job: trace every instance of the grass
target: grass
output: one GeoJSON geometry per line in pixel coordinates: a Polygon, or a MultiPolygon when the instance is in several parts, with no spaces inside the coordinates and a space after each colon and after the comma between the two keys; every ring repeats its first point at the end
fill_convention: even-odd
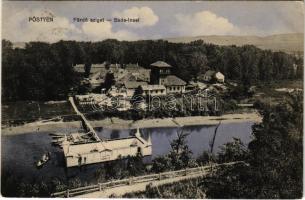
{"type": "Polygon", "coordinates": [[[42,102],[17,101],[19,102],[13,102],[7,103],[2,105],[2,124],[7,123],[10,121],[20,122],[24,121],[25,122],[37,121],[36,120],[53,118],[58,116],[71,115],[75,114],[72,107],[71,106],[68,102],[49,104],[42,102]]]}

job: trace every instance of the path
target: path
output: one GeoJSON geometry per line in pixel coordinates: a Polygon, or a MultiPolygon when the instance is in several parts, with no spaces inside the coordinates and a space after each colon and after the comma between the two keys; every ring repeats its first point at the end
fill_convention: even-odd
{"type": "Polygon", "coordinates": [[[91,185],[83,187],[68,190],[52,194],[52,197],[96,197],[94,198],[103,197],[108,197],[114,194],[117,196],[121,196],[127,193],[142,191],[145,191],[147,185],[157,186],[180,181],[182,180],[200,177],[219,169],[220,167],[233,165],[238,164],[247,164],[242,161],[232,162],[217,164],[193,168],[189,168],[181,170],[165,172],[157,174],[152,174],[141,176],[135,177],[131,177],[126,179],[110,181],[111,182],[100,183],[96,185],[91,185]]]}
{"type": "Polygon", "coordinates": [[[158,186],[170,183],[173,183],[188,179],[194,178],[206,175],[206,173],[197,173],[199,174],[194,174],[190,175],[177,177],[169,179],[162,180],[150,182],[137,183],[132,185],[128,185],[117,187],[109,188],[102,191],[95,192],[77,196],[74,197],[81,198],[107,198],[112,195],[115,194],[116,198],[124,195],[125,194],[134,192],[145,191],[147,186],[151,184],[151,186],[158,186]]]}

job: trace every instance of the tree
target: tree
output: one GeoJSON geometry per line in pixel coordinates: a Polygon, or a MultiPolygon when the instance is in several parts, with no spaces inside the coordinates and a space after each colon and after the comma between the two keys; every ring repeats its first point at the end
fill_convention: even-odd
{"type": "Polygon", "coordinates": [[[196,160],[198,164],[202,165],[206,165],[207,164],[212,160],[216,160],[215,156],[209,152],[207,151],[202,151],[204,152],[200,155],[199,156],[196,160]]]}
{"type": "Polygon", "coordinates": [[[188,135],[182,131],[178,131],[177,134],[177,139],[174,139],[171,143],[171,150],[169,154],[172,164],[175,170],[185,168],[189,165],[189,161],[191,160],[192,151],[190,150],[189,149],[186,138],[188,135]]]}
{"type": "Polygon", "coordinates": [[[203,75],[207,70],[208,69],[207,64],[207,59],[206,55],[201,52],[197,51],[195,51],[195,52],[191,54],[189,64],[190,62],[190,67],[191,73],[193,76],[195,80],[197,80],[199,76],[203,75]]]}
{"type": "Polygon", "coordinates": [[[140,107],[140,103],[141,105],[144,101],[143,92],[143,90],[141,86],[138,86],[135,90],[133,95],[130,101],[130,104],[131,102],[133,108],[136,109],[138,109],[140,107]]]}
{"type": "Polygon", "coordinates": [[[91,69],[92,64],[91,63],[87,63],[84,65],[85,77],[89,77],[91,69]]]}
{"type": "MultiPolygon", "coordinates": [[[[2,95],[4,101],[29,100],[51,100],[64,99],[80,85],[81,76],[73,70],[74,63],[102,63],[108,60],[112,63],[138,63],[144,67],[149,67],[149,65],[157,60],[164,60],[173,66],[172,72],[179,77],[183,77],[185,81],[196,79],[208,69],[220,71],[229,79],[236,81],[246,89],[260,81],[266,81],[301,78],[302,76],[303,64],[303,58],[282,52],[272,52],[268,50],[262,50],[250,45],[240,47],[232,46],[227,47],[204,43],[203,41],[196,41],[189,43],[171,43],[163,40],[151,41],[153,40],[126,42],[128,41],[107,40],[96,42],[60,41],[52,44],[41,42],[32,42],[26,43],[25,49],[14,48],[11,42],[3,39],[2,46],[2,82],[3,80],[2,95]]],[[[113,83],[113,78],[110,74],[110,84],[106,84],[107,88],[113,83]]],[[[86,65],[86,73],[89,74],[90,70],[89,65],[86,65]]],[[[110,64],[108,61],[106,68],[110,68],[110,64]]]]}
{"type": "Polygon", "coordinates": [[[114,74],[110,72],[108,72],[105,77],[104,84],[103,82],[102,87],[106,89],[107,92],[111,87],[112,86],[116,83],[115,82],[114,74]]]}
{"type": "Polygon", "coordinates": [[[120,179],[126,176],[125,167],[125,161],[120,155],[118,159],[104,164],[103,169],[104,167],[105,173],[105,178],[109,180],[110,179],[120,179]]]}
{"type": "Polygon", "coordinates": [[[241,76],[240,72],[241,66],[241,62],[240,57],[238,53],[238,49],[234,46],[229,46],[225,52],[225,58],[223,58],[227,60],[226,66],[224,68],[224,74],[226,74],[227,78],[230,79],[235,80],[239,80],[241,76]]]}
{"type": "Polygon", "coordinates": [[[254,126],[253,129],[254,140],[250,142],[249,147],[251,158],[250,163],[255,179],[254,186],[259,188],[259,197],[268,198],[299,198],[302,196],[303,150],[303,146],[302,142],[303,138],[303,105],[302,107],[303,98],[302,93],[296,93],[289,96],[286,101],[275,106],[265,105],[261,112],[264,117],[262,123],[254,126]]]}
{"type": "Polygon", "coordinates": [[[237,161],[242,161],[247,160],[248,153],[247,146],[245,146],[239,138],[233,138],[233,142],[229,142],[220,147],[221,151],[218,154],[218,161],[221,163],[237,161]]]}
{"type": "Polygon", "coordinates": [[[172,165],[170,157],[167,155],[163,156],[160,156],[153,159],[152,171],[155,171],[153,172],[158,173],[166,171],[170,171],[172,169],[172,165]]]}
{"type": "Polygon", "coordinates": [[[127,159],[127,166],[126,168],[129,174],[129,176],[136,176],[143,175],[145,172],[145,166],[143,162],[143,157],[141,153],[142,152],[138,152],[136,156],[129,156],[127,159]]]}
{"type": "Polygon", "coordinates": [[[259,66],[259,79],[264,81],[268,82],[272,80],[273,71],[272,71],[274,67],[273,65],[272,56],[272,52],[270,51],[265,51],[260,61],[259,66]]]}
{"type": "Polygon", "coordinates": [[[253,126],[253,134],[254,138],[248,145],[248,150],[247,152],[238,140],[226,146],[220,154],[223,161],[234,160],[240,160],[244,159],[244,163],[223,168],[208,178],[204,179],[201,184],[206,190],[207,198],[290,198],[288,199],[300,198],[302,195],[303,184],[302,180],[303,168],[303,106],[302,108],[303,97],[302,93],[296,93],[291,95],[283,102],[275,106],[265,105],[261,105],[260,113],[263,117],[262,122],[253,126]]]}

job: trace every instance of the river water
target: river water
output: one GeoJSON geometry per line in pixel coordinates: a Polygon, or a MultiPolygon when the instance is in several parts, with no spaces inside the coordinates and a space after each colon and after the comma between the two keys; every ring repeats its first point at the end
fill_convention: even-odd
{"type": "MultiPolygon", "coordinates": [[[[2,165],[2,173],[12,172],[16,175],[22,177],[26,180],[41,179],[45,180],[54,178],[55,177],[64,178],[76,176],[86,181],[94,183],[94,171],[98,165],[87,166],[86,168],[81,170],[77,168],[65,170],[63,163],[63,157],[60,149],[51,145],[51,136],[46,132],[44,133],[29,133],[11,136],[2,136],[2,143],[1,147],[2,155],[1,159],[2,165]],[[40,159],[43,154],[49,151],[51,152],[51,159],[40,169],[35,168],[35,162],[40,159]]],[[[233,137],[240,138],[246,145],[251,139],[251,130],[252,122],[242,122],[244,123],[221,124],[218,129],[214,147],[214,152],[219,151],[219,146],[231,141],[233,137]]],[[[150,129],[141,129],[144,138],[147,138],[149,133],[151,135],[152,145],[152,158],[168,153],[170,149],[170,142],[177,137],[177,128],[154,128],[150,129]]],[[[184,127],[183,131],[189,133],[187,140],[189,147],[195,157],[204,151],[209,149],[209,143],[212,139],[215,128],[215,126],[193,126],[191,127],[184,127]]],[[[133,133],[136,130],[114,130],[99,128],[97,128],[98,134],[103,137],[110,138],[126,137],[133,133]]],[[[70,132],[68,129],[66,132],[70,132]]]]}

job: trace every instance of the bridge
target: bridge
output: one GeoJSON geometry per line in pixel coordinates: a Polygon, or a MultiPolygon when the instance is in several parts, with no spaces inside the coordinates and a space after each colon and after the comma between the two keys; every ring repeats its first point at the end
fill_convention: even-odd
{"type": "Polygon", "coordinates": [[[118,196],[121,196],[127,193],[145,191],[147,185],[157,186],[164,185],[164,184],[177,182],[182,180],[194,178],[203,176],[217,170],[222,167],[226,166],[230,166],[238,164],[247,164],[241,160],[237,162],[231,162],[220,164],[215,164],[193,168],[187,168],[182,170],[172,171],[155,174],[151,174],[142,176],[132,177],[124,179],[107,182],[97,184],[88,186],[71,189],[68,189],[64,191],[58,192],[51,194],[52,197],[79,197],[102,198],[106,198],[114,194],[118,196]]]}
{"type": "Polygon", "coordinates": [[[101,141],[103,140],[99,137],[94,129],[82,113],[80,112],[75,104],[73,97],[69,97],[69,101],[71,104],[77,115],[79,115],[81,117],[84,129],[92,134],[92,137],[97,141],[101,141]]]}

